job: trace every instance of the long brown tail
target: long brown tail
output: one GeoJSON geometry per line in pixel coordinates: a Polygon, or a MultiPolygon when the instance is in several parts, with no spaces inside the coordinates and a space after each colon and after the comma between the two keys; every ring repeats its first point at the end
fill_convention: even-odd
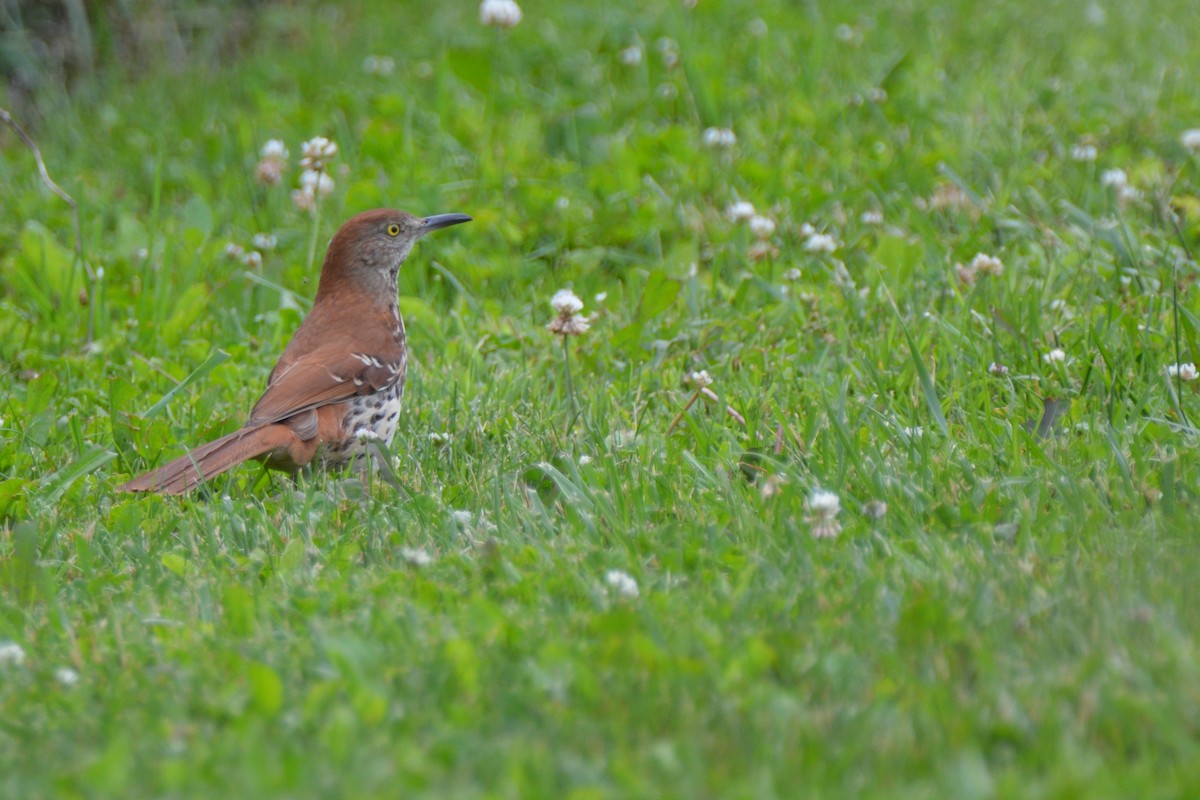
{"type": "Polygon", "coordinates": [[[140,476],[118,488],[122,492],[152,491],[172,495],[184,493],[204,481],[222,473],[243,462],[298,441],[295,432],[281,423],[262,426],[246,427],[206,444],[155,470],[140,476]]]}

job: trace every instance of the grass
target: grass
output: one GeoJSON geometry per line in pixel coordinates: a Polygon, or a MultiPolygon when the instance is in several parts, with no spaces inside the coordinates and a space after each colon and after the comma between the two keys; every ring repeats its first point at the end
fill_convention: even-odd
{"type": "Polygon", "coordinates": [[[70,92],[43,91],[34,132],[53,175],[80,203],[88,262],[104,272],[91,297],[73,257],[69,209],[41,186],[29,154],[9,135],[0,158],[6,212],[0,220],[0,641],[19,644],[25,661],[0,666],[0,792],[3,796],[570,797],[1186,797],[1200,786],[1200,734],[1196,384],[1166,379],[1166,366],[1199,357],[1196,288],[1200,161],[1180,141],[1200,120],[1192,78],[1200,68],[1183,2],[945,3],[862,3],[840,10],[804,3],[524,4],[525,21],[504,33],[480,27],[471,4],[426,11],[383,2],[265,8],[246,53],[223,64],[108,64],[70,92]],[[470,212],[477,221],[424,240],[401,274],[413,366],[393,455],[407,495],[339,473],[305,475],[296,486],[246,465],[186,500],[115,495],[118,483],[242,422],[316,288],[307,257],[312,218],[292,208],[288,188],[255,184],[256,152],[269,137],[298,143],[320,133],[341,145],[318,232],[323,242],[349,214],[386,203],[421,213],[470,212]],[[585,300],[592,331],[569,341],[570,394],[561,342],[546,332],[551,294],[568,285],[585,300]],[[806,499],[819,488],[841,497],[840,537],[813,539],[806,499]],[[765,257],[753,259],[751,230],[724,213],[740,198],[777,222],[765,257]],[[258,270],[223,255],[261,231],[278,237],[258,270]],[[962,282],[954,270],[982,251],[1002,259],[1004,272],[962,282]],[[704,368],[720,402],[698,401],[668,430],[695,391],[683,378],[704,368]],[[833,255],[807,252],[806,221],[840,242],[833,255]],[[1101,174],[1121,167],[1141,196],[1122,202],[1101,174]],[[394,57],[391,77],[363,72],[365,54],[394,57]],[[731,127],[733,148],[706,147],[706,127],[731,127]],[[610,569],[635,578],[637,598],[607,584],[610,569]]]}

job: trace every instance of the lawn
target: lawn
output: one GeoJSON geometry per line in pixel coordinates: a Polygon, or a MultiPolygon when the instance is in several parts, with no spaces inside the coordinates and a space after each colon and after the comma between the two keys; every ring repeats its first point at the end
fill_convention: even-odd
{"type": "Polygon", "coordinates": [[[200,28],[175,49],[114,52],[67,87],[49,80],[19,107],[51,175],[78,203],[85,265],[76,260],[71,208],[42,184],[33,155],[7,127],[0,142],[0,797],[796,798],[1168,798],[1200,795],[1199,430],[1200,278],[1200,53],[1191,0],[884,2],[523,3],[519,25],[484,26],[476,2],[271,4],[246,17],[240,34],[200,28]],[[305,473],[295,482],[249,463],[183,499],[116,494],[123,481],[241,425],[313,297],[324,243],[351,214],[382,205],[475,218],[420,242],[399,278],[411,354],[407,395],[391,454],[401,490],[353,471],[305,473]],[[332,190],[309,210],[296,205],[301,143],[319,134],[337,143],[332,190]],[[576,337],[553,334],[551,296],[568,287],[582,300],[590,329],[576,337]],[[278,184],[262,183],[261,154],[270,139],[287,146],[278,184]]]}

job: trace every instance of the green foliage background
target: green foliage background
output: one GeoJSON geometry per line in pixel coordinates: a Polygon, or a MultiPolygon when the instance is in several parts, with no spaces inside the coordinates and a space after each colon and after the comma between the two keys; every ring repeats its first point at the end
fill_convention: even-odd
{"type": "Polygon", "coordinates": [[[0,796],[574,797],[1172,797],[1193,795],[1200,780],[1195,384],[1166,379],[1167,365],[1196,360],[1198,161],[1181,137],[1200,122],[1189,2],[701,3],[524,4],[525,20],[508,32],[481,27],[475,4],[370,3],[265,5],[227,60],[113,52],[68,91],[40,87],[30,128],[54,177],[78,200],[92,285],[74,258],[70,210],[42,186],[29,152],[7,131],[0,154],[0,639],[21,646],[25,662],[0,664],[0,796]],[[406,492],[319,472],[292,484],[247,465],[187,500],[115,495],[120,481],[240,424],[316,288],[306,250],[314,219],[292,207],[295,165],[278,188],[254,182],[258,149],[271,137],[298,146],[319,133],[342,147],[318,233],[371,206],[472,214],[477,221],[424,240],[401,274],[414,365],[394,454],[406,492]],[[568,285],[584,298],[593,330],[564,347],[545,331],[551,293],[568,285]],[[840,538],[814,540],[805,498],[818,487],[841,496],[840,538]],[[751,258],[755,237],[724,210],[741,198],[777,222],[764,258],[751,258]],[[278,238],[259,269],[224,256],[260,232],[278,238]],[[1003,260],[1003,274],[964,283],[954,269],[983,251],[1003,260]],[[670,428],[694,393],[684,376],[705,368],[720,401],[699,400],[670,428]],[[805,223],[838,238],[834,255],[807,252],[805,223]],[[609,569],[633,575],[640,594],[624,598],[605,581],[609,569]],[[1138,194],[1122,201],[1101,176],[1119,167],[1138,194]],[[733,148],[705,146],[707,127],[732,128],[733,148]],[[392,75],[364,72],[366,55],[392,57],[392,75]]]}

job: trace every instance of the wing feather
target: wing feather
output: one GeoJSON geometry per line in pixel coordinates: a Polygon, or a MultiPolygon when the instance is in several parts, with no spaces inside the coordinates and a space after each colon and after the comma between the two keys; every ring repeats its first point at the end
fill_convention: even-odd
{"type": "Polygon", "coordinates": [[[347,400],[355,396],[373,393],[401,380],[406,367],[403,350],[388,354],[350,353],[342,347],[325,347],[316,350],[272,371],[266,391],[251,412],[248,425],[256,425],[282,421],[299,414],[327,405],[347,400]]]}

